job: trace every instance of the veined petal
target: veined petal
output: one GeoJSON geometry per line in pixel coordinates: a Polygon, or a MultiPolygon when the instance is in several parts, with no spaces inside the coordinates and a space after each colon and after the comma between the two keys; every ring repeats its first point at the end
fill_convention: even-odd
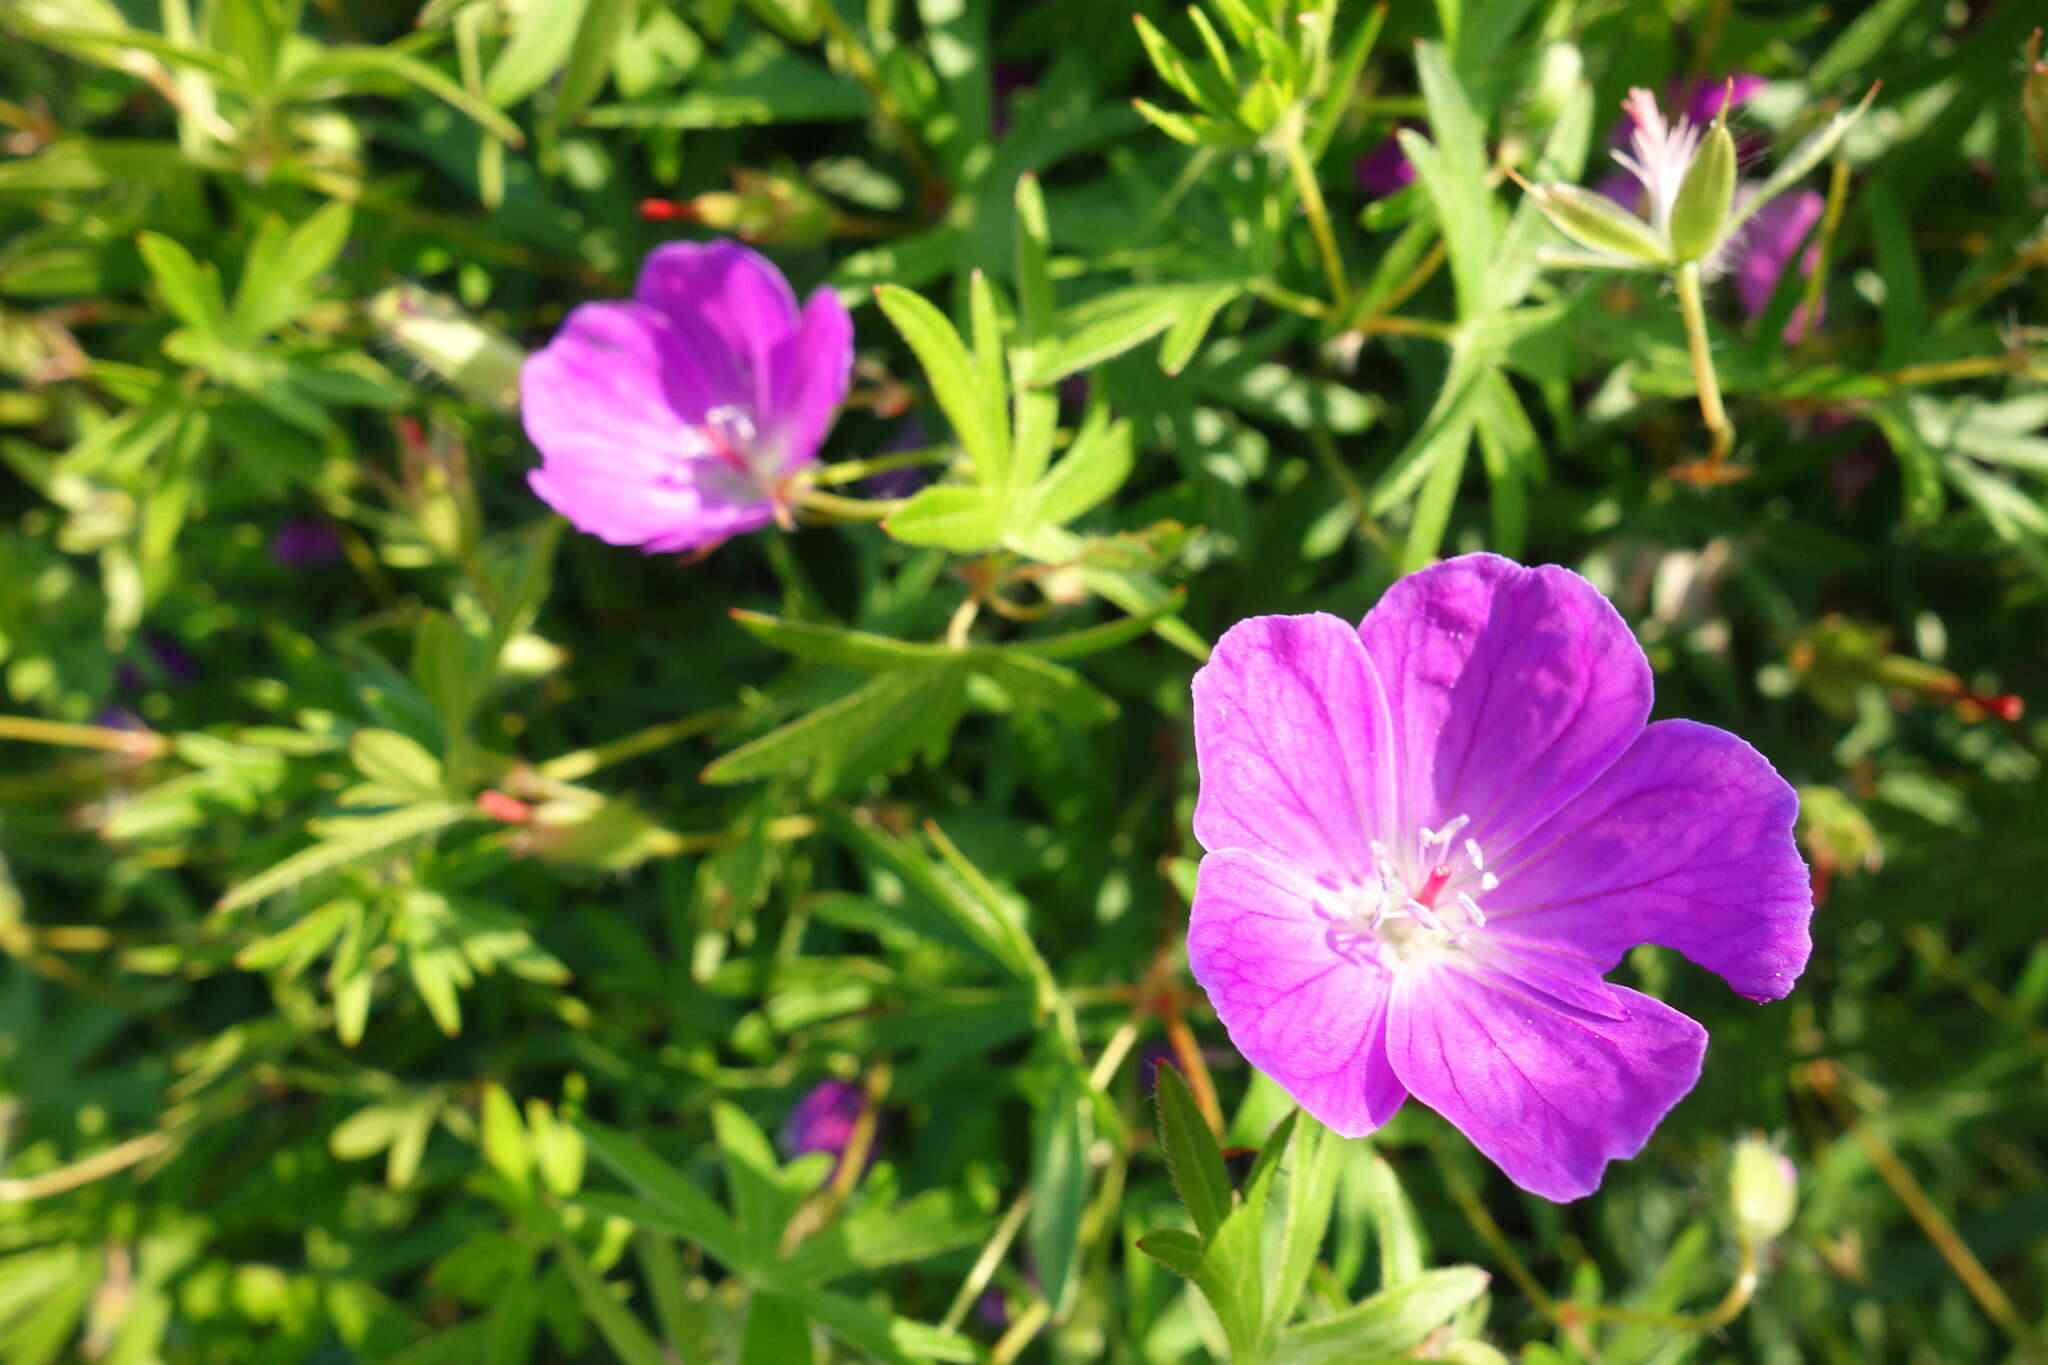
{"type": "Polygon", "coordinates": [[[1385,1047],[1390,976],[1374,954],[1371,938],[1348,927],[1330,893],[1283,867],[1239,850],[1210,853],[1201,863],[1188,936],[1189,964],[1238,1050],[1324,1124],[1345,1137],[1361,1136],[1387,1121],[1407,1095],[1388,1064],[1385,1047]]]}
{"type": "Polygon", "coordinates": [[[844,305],[830,288],[819,288],[807,301],[797,328],[776,344],[771,360],[773,395],[767,414],[767,425],[780,433],[786,447],[785,472],[811,462],[847,395],[853,360],[853,323],[844,305]]]}
{"type": "Polygon", "coordinates": [[[1706,1042],[1706,1031],[1692,1020],[1647,996],[1605,983],[1581,982],[1581,991],[1605,993],[1604,1011],[1547,1006],[1506,970],[1472,971],[1446,964],[1399,973],[1389,1007],[1387,1045],[1395,1073],[1416,1098],[1446,1117],[1521,1188],[1562,1203],[1595,1191],[1608,1161],[1635,1156],[1664,1115],[1697,1083],[1706,1042]]]}
{"type": "Polygon", "coordinates": [[[1373,872],[1372,840],[1386,829],[1393,774],[1385,699],[1373,667],[1353,628],[1332,615],[1250,617],[1227,631],[1193,681],[1194,724],[1201,787],[1192,824],[1205,849],[1246,849],[1310,875],[1334,874],[1347,883],[1361,882],[1373,872]]]}
{"type": "Polygon", "coordinates": [[[773,520],[773,504],[762,493],[732,476],[725,467],[709,460],[688,461],[662,482],[623,482],[589,470],[551,465],[529,472],[528,481],[534,492],[580,530],[615,545],[636,546],[650,553],[680,553],[710,547],[728,538],[763,527],[773,520]]]}
{"type": "Polygon", "coordinates": [[[691,355],[709,407],[742,403],[757,414],[768,412],[772,398],[772,357],[775,347],[798,326],[796,298],[782,274],[760,254],[733,241],[707,243],[669,242],[655,249],[646,259],[635,287],[635,300],[668,318],[680,343],[691,355]]]}
{"type": "Polygon", "coordinates": [[[1396,827],[1408,830],[1439,827],[1460,814],[1471,818],[1464,832],[1498,862],[1520,837],[1589,785],[1619,757],[1641,732],[1651,704],[1652,682],[1647,660],[1629,628],[1605,597],[1581,576],[1553,565],[1530,570],[1496,555],[1476,554],[1451,559],[1395,582],[1357,631],[1382,680],[1398,738],[1401,804],[1396,827]]]}
{"type": "Polygon", "coordinates": [[[1677,950],[1751,999],[1778,999],[1787,994],[1809,958],[1812,905],[1809,872],[1794,840],[1797,795],[1761,754],[1734,734],[1695,722],[1668,719],[1649,726],[1610,769],[1494,865],[1501,884],[1486,897],[1489,938],[1583,955],[1591,972],[1609,971],[1630,947],[1649,942],[1677,950]]]}

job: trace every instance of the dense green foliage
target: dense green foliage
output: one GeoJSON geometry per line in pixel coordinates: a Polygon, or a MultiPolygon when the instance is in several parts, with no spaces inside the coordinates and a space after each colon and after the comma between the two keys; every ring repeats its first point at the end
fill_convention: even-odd
{"type": "Polygon", "coordinates": [[[17,1362],[1300,1360],[1930,1362],[2038,1359],[2048,1332],[2048,790],[2039,778],[2048,678],[2048,69],[2027,66],[2028,3],[1437,0],[1436,6],[1217,0],[1207,8],[884,0],[8,0],[0,6],[0,669],[0,949],[0,1359],[17,1362]],[[1736,729],[1798,784],[1820,891],[1813,968],[1787,1003],[1755,1008],[1670,954],[1639,950],[1620,973],[1713,1031],[1702,1085],[1594,1198],[1561,1208],[1519,1193],[1418,1104],[1367,1142],[1325,1134],[1233,1053],[1180,957],[1194,859],[1188,677],[1220,630],[1255,612],[1363,613],[1398,573],[1477,548],[1579,568],[1615,597],[1658,668],[1659,709],[1736,729]],[[647,250],[698,225],[758,242],[802,289],[830,282],[856,311],[860,369],[804,520],[681,563],[578,536],[527,491],[515,366],[580,301],[624,296],[647,250]],[[1680,308],[1660,276],[1550,268],[1567,244],[1513,181],[1594,183],[1623,91],[1745,70],[1770,81],[1732,120],[1749,179],[1883,87],[1797,182],[1829,196],[1811,276],[1789,269],[1759,319],[1709,279],[1704,310],[1733,453],[1711,453],[1680,308]],[[771,1135],[801,1094],[835,1074],[877,1097],[873,1166],[780,1156],[771,1135]],[[1799,1169],[1792,1225],[1727,1207],[1731,1153],[1759,1131],[1799,1169]],[[1417,184],[1367,203],[1350,169],[1401,121],[1417,184]],[[941,481],[897,507],[856,463],[914,446],[941,481]],[[1263,1157],[1229,1175],[1204,1113],[1263,1157]],[[1175,1040],[1192,1087],[1168,1069],[1155,1112],[1149,1061],[1175,1040]],[[1754,1259],[1756,1295],[1713,1308],[1754,1259]]]}

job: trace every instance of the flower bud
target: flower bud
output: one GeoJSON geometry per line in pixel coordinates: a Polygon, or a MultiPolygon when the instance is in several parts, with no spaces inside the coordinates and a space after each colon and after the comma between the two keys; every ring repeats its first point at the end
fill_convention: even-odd
{"type": "Polygon", "coordinates": [[[1724,119],[1717,118],[1702,140],[1698,153],[1680,186],[1671,212],[1670,233],[1674,257],[1680,262],[1697,261],[1711,254],[1723,239],[1733,202],[1735,184],[1736,150],[1724,119]]]}
{"type": "Polygon", "coordinates": [[[1797,1171],[1793,1163],[1762,1137],[1748,1136],[1735,1143],[1729,1173],[1729,1197],[1733,1227],[1739,1239],[1752,1246],[1767,1244],[1782,1235],[1791,1223],[1797,1208],[1797,1171]]]}
{"type": "Polygon", "coordinates": [[[1669,247],[1650,226],[1602,195],[1571,184],[1547,183],[1529,187],[1528,193],[1542,212],[1566,235],[1597,253],[1649,267],[1672,264],[1669,247]]]}
{"type": "Polygon", "coordinates": [[[1540,60],[1535,80],[1524,111],[1527,122],[1534,127],[1548,127],[1556,122],[1578,85],[1583,74],[1584,60],[1579,48],[1571,42],[1559,40],[1547,44],[1540,60]]]}
{"type": "Polygon", "coordinates": [[[682,220],[732,235],[752,244],[816,245],[830,237],[836,217],[829,203],[806,183],[792,176],[737,167],[731,173],[734,190],[707,192],[686,200],[649,199],[641,202],[640,215],[650,221],[682,220]]]}
{"type": "Polygon", "coordinates": [[[475,321],[448,299],[412,285],[402,285],[382,291],[369,302],[369,316],[384,335],[463,395],[499,410],[510,411],[517,405],[520,373],[526,354],[507,338],[475,321]]]}

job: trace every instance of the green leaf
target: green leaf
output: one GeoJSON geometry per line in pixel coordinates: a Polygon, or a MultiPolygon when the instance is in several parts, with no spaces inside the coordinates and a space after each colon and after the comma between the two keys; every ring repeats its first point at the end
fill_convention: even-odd
{"type": "Polygon", "coordinates": [[[1404,129],[1397,135],[1436,211],[1449,261],[1461,315],[1477,312],[1486,296],[1488,273],[1494,268],[1500,228],[1497,202],[1486,182],[1488,166],[1483,125],[1438,43],[1424,42],[1415,46],[1416,66],[1428,115],[1432,142],[1404,129]]]}
{"type": "Polygon", "coordinates": [[[975,666],[1010,691],[1019,704],[1027,708],[1042,705],[1076,726],[1085,727],[1109,722],[1120,712],[1113,700],[1074,671],[1039,657],[1006,651],[978,651],[974,657],[975,666]]]}
{"type": "Polygon", "coordinates": [[[1089,1171],[1087,1160],[1092,1110],[1076,1076],[1065,1067],[1035,1117],[1032,1165],[1033,1197],[1027,1220],[1027,1242],[1046,1297],[1057,1317],[1064,1315],[1075,1291],[1080,1253],[1080,1228],[1088,1197],[1089,1171]]]}
{"type": "Polygon", "coordinates": [[[876,672],[904,668],[925,668],[958,663],[962,651],[947,645],[904,642],[888,637],[813,623],[785,620],[742,609],[732,609],[731,618],[752,636],[798,658],[825,664],[876,672]]]}
{"type": "Polygon", "coordinates": [[[786,1189],[779,1179],[780,1166],[765,1135],[746,1113],[728,1102],[715,1100],[712,1107],[713,1132],[723,1159],[730,1200],[750,1259],[763,1265],[775,1259],[783,1231],[801,1196],[786,1189]]]}
{"type": "Polygon", "coordinates": [[[1234,283],[1220,286],[1191,303],[1167,331],[1159,352],[1161,369],[1169,375],[1178,375],[1190,363],[1219,311],[1242,295],[1243,287],[1234,283]]]}
{"type": "Polygon", "coordinates": [[[184,324],[206,337],[220,337],[226,333],[228,314],[218,273],[210,262],[201,265],[181,243],[155,232],[144,231],[137,234],[138,249],[166,306],[184,324]]]}
{"type": "Polygon", "coordinates": [[[216,904],[217,912],[233,912],[317,876],[472,816],[474,812],[466,805],[438,802],[426,802],[382,814],[329,821],[326,826],[333,834],[232,887],[216,904]]]}
{"type": "Polygon", "coordinates": [[[824,1289],[785,1290],[787,1297],[821,1327],[867,1356],[891,1365],[917,1365],[921,1361],[975,1362],[983,1358],[978,1347],[970,1340],[954,1332],[878,1312],[849,1297],[824,1289]]]}
{"type": "Polygon", "coordinates": [[[1231,1212],[1234,1192],[1215,1137],[1177,1068],[1163,1063],[1156,1068],[1156,1095],[1162,1146],[1176,1190],[1205,1242],[1214,1237],[1231,1212]]]}
{"type": "Polygon", "coordinates": [[[936,399],[975,464],[977,478],[985,489],[998,486],[1008,463],[1008,423],[1004,391],[980,383],[981,372],[953,327],[936,307],[915,292],[893,285],[882,285],[875,290],[876,301],[918,357],[936,399]]]}
{"type": "Polygon", "coordinates": [[[1138,1248],[1184,1278],[1195,1280],[1201,1275],[1203,1252],[1201,1239],[1194,1233],[1179,1228],[1164,1228],[1148,1232],[1137,1241],[1138,1248]]]}
{"type": "Polygon", "coordinates": [[[1268,1338],[1294,1314],[1324,1240],[1335,1201],[1342,1141],[1321,1124],[1305,1117],[1295,1125],[1279,1262],[1269,1286],[1265,1327],[1268,1338]]]}
{"type": "Polygon", "coordinates": [[[740,1353],[740,1365],[805,1365],[816,1360],[808,1319],[800,1307],[787,1298],[769,1291],[757,1289],[751,1298],[740,1353]]]}
{"type": "Polygon", "coordinates": [[[1008,506],[1017,494],[1007,418],[1009,406],[1007,369],[1000,316],[994,288],[981,270],[972,271],[969,286],[970,312],[974,342],[973,359],[976,391],[984,414],[993,421],[995,437],[985,464],[979,455],[976,459],[976,474],[982,485],[1008,506]]]}
{"type": "Polygon", "coordinates": [[[704,769],[701,780],[714,784],[728,784],[781,775],[794,769],[808,769],[812,791],[822,793],[843,782],[850,784],[887,772],[906,760],[921,746],[936,752],[947,741],[964,703],[966,665],[957,667],[883,672],[857,691],[722,756],[704,769]]]}
{"type": "Polygon", "coordinates": [[[350,760],[361,774],[373,782],[423,798],[442,796],[442,768],[439,760],[410,738],[394,731],[370,729],[357,732],[350,741],[350,760]]]}
{"type": "Polygon", "coordinates": [[[585,0],[531,0],[520,9],[511,35],[485,78],[483,96],[492,104],[503,109],[542,87],[565,64],[585,14],[585,0]]]}
{"type": "Polygon", "coordinates": [[[1108,360],[1171,328],[1191,310],[1208,306],[1220,291],[1241,289],[1237,281],[1213,281],[1189,284],[1138,285],[1112,291],[1062,312],[1048,337],[1026,351],[1023,363],[1027,383],[1044,386],[1108,360]]]}
{"type": "Polygon", "coordinates": [[[1159,619],[1177,612],[1185,602],[1186,590],[1177,588],[1161,600],[1138,612],[1119,620],[1061,635],[1014,641],[1003,646],[1005,652],[1024,653],[1047,659],[1063,659],[1083,657],[1117,647],[1148,633],[1159,619]]]}
{"type": "Polygon", "coordinates": [[[337,199],[324,206],[287,234],[280,217],[269,217],[259,228],[239,280],[233,305],[231,335],[242,342],[255,342],[306,308],[313,283],[336,262],[348,238],[353,216],[351,205],[337,199]]]}
{"type": "Polygon", "coordinates": [[[523,1192],[530,1189],[534,1160],[525,1125],[508,1093],[497,1082],[487,1082],[484,1088],[481,1106],[481,1145],[487,1161],[516,1188],[523,1192]]]}
{"type": "Polygon", "coordinates": [[[1047,333],[1053,321],[1056,300],[1049,274],[1050,236],[1044,197],[1036,175],[1028,173],[1018,178],[1015,192],[1019,341],[1027,349],[1047,333]]]}
{"type": "Polygon", "coordinates": [[[556,1244],[557,1254],[589,1319],[624,1365],[669,1365],[669,1357],[571,1243],[563,1239],[556,1244]]]}
{"type": "Polygon", "coordinates": [[[576,1120],[575,1127],[599,1161],[638,1193],[639,1201],[585,1192],[576,1197],[578,1201],[637,1223],[682,1237],[736,1272],[751,1266],[738,1228],[704,1191],[661,1161],[638,1140],[586,1118],[576,1120]]]}
{"type": "Polygon", "coordinates": [[[1353,1166],[1352,1175],[1364,1187],[1365,1203],[1379,1248],[1380,1284],[1391,1287],[1406,1284],[1423,1274],[1424,1259],[1420,1227],[1416,1215],[1390,1164],[1376,1153],[1371,1153],[1363,1167],[1353,1166]]]}
{"type": "Polygon", "coordinates": [[[1032,492],[1029,517],[1034,524],[1063,525],[1089,511],[1120,488],[1129,477],[1134,461],[1132,429],[1127,421],[1107,422],[1107,407],[1095,406],[1063,456],[1032,492]]]}
{"type": "Polygon", "coordinates": [[[331,82],[357,89],[360,78],[381,76],[400,80],[450,104],[514,148],[526,145],[522,131],[500,111],[463,88],[438,69],[395,48],[355,45],[327,46],[292,69],[289,77],[300,99],[318,98],[321,86],[331,82]]]}
{"type": "Polygon", "coordinates": [[[1406,1283],[1384,1290],[1341,1314],[1295,1327],[1280,1334],[1277,1357],[1295,1365],[1351,1365],[1355,1362],[1396,1355],[1412,1349],[1486,1291],[1490,1276],[1475,1267],[1462,1266],[1426,1271],[1406,1283]]]}
{"type": "Polygon", "coordinates": [[[634,10],[634,0],[588,0],[582,23],[578,26],[550,112],[550,118],[557,128],[573,123],[610,78],[614,56],[634,10]]]}
{"type": "Polygon", "coordinates": [[[1002,541],[1009,524],[1008,509],[985,488],[960,485],[937,485],[921,490],[882,523],[882,529],[904,544],[938,547],[960,553],[971,553],[993,548],[1002,541]]]}

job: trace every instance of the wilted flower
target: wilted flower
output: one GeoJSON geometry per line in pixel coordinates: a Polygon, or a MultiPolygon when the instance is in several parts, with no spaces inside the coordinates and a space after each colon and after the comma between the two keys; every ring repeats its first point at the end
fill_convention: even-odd
{"type": "Polygon", "coordinates": [[[701,549],[769,523],[788,502],[791,475],[811,463],[848,389],[852,357],[852,326],[847,311],[830,289],[817,290],[800,310],[784,277],[767,260],[737,243],[673,243],[650,253],[631,299],[577,307],[552,341],[526,364],[521,383],[522,422],[544,461],[528,478],[535,492],[579,528],[614,544],[667,553],[701,549]]]}
{"type": "Polygon", "coordinates": [[[1370,199],[1386,198],[1411,185],[1417,177],[1416,169],[1405,154],[1395,133],[1390,131],[1386,139],[1354,163],[1353,173],[1356,186],[1370,199]]]}
{"type": "Polygon", "coordinates": [[[1189,963],[1239,1050],[1335,1132],[1357,1137],[1385,1122],[1411,1094],[1450,1120],[1524,1189],[1561,1201],[1595,1190],[1607,1161],[1632,1156],[1699,1076],[1706,1030],[1660,1002],[1601,979],[1631,947],[1648,942],[1676,949],[1757,1002],[1786,995],[1810,953],[1808,877],[1792,837],[1797,798],[1764,758],[1732,733],[1680,719],[1647,725],[1653,679],[1642,649],[1610,603],[1576,573],[1472,554],[1400,580],[1356,628],[1330,615],[1255,617],[1230,629],[1193,682],[1200,788],[1193,826],[1205,849],[1189,933],[1189,963]]]}
{"type": "Polygon", "coordinates": [[[791,1159],[814,1152],[826,1152],[840,1157],[851,1143],[855,1129],[867,1106],[866,1092],[858,1084],[834,1078],[822,1081],[803,1096],[787,1115],[778,1135],[785,1158],[791,1159]]]}
{"type": "MultiPolygon", "coordinates": [[[[1826,199],[1815,190],[1800,190],[1775,199],[1753,214],[1734,255],[1733,278],[1736,295],[1745,313],[1754,319],[1765,312],[1783,276],[1797,255],[1799,277],[1806,278],[1817,268],[1819,246],[1817,241],[1800,249],[1822,217],[1826,199]]],[[[1784,340],[1794,344],[1806,334],[1809,323],[1818,323],[1822,309],[1817,307],[1810,319],[1804,302],[1795,308],[1784,329],[1784,340]]]]}

